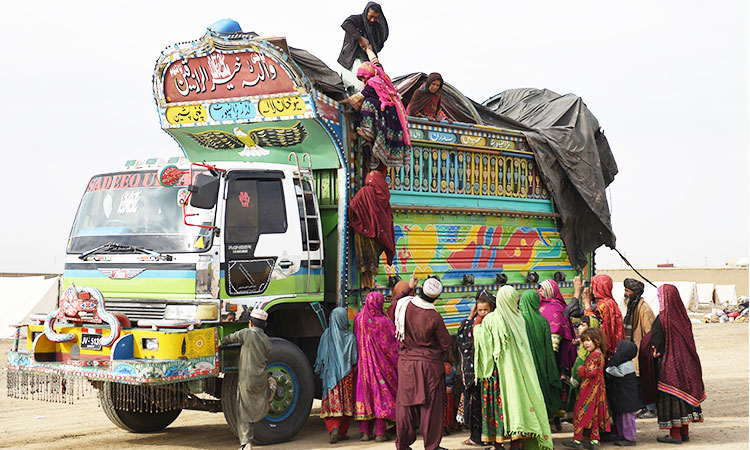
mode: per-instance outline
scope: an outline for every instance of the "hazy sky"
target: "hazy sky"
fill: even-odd
[[[379,57],[391,76],[414,71],[439,71],[447,81],[478,102],[506,89],[527,87],[548,88],[561,94],[574,93],[582,97],[605,131],[620,170],[609,190],[617,246],[638,268],[668,261],[680,266],[722,266],[730,258],[749,255],[748,142],[748,1],[526,1],[458,2],[385,0],[381,2],[390,26],[390,37]],[[290,45],[307,49],[335,69],[343,35],[340,24],[348,15],[361,12],[366,2],[260,1],[39,2],[34,0],[6,2],[0,8],[0,34],[3,43],[0,85],[4,90],[0,119],[5,170],[1,183],[4,214],[0,225],[4,243],[0,272],[61,272],[67,238],[83,190],[91,174],[121,168],[127,159],[180,155],[180,148],[160,129],[151,84],[154,63],[166,45],[200,38],[209,24],[224,16],[237,20],[246,31],[286,36]],[[597,267],[622,267],[618,256],[607,249],[597,251]]]

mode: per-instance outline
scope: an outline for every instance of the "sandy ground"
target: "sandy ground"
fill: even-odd
[[[206,449],[234,449],[238,447],[237,440],[231,433],[222,415],[196,411],[184,411],[174,423],[162,432],[147,434],[134,434],[121,430],[109,422],[93,395],[73,405],[48,403],[7,398],[5,380],[5,354],[10,347],[11,341],[3,340],[0,344],[2,375],[0,383],[0,448],[53,449],[100,449],[155,448],[164,450],[185,448]],[[708,398],[702,406],[706,419],[704,423],[691,426],[691,441],[681,446],[699,449],[721,448],[725,450],[748,448],[748,324],[697,324],[694,328],[698,350],[702,361]],[[306,449],[393,449],[393,441],[379,444],[360,442],[354,439],[331,446],[328,442],[323,421],[313,413],[304,428],[294,440],[288,443],[257,448]],[[638,449],[669,449],[673,445],[656,443],[656,437],[662,435],[653,420],[638,420]],[[468,433],[457,433],[443,438],[442,445],[449,449],[467,448],[460,444]],[[554,434],[555,449],[563,448],[561,441],[572,436],[572,425],[564,424],[563,432]],[[412,446],[415,450],[423,448],[420,439]],[[603,447],[620,448],[606,442]],[[355,430],[350,430],[350,436],[358,435]]]

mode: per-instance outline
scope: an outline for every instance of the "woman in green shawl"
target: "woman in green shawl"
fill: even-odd
[[[534,290],[525,290],[521,296],[520,305],[520,311],[524,321],[538,379],[545,401],[548,417],[552,418],[561,407],[562,386],[551,339],[551,331],[549,323],[539,311],[540,299],[538,292]]]
[[[504,286],[498,291],[496,309],[485,317],[481,324],[475,326],[475,367],[477,380],[482,387],[483,412],[482,440],[494,444],[495,448],[500,448],[503,441],[511,441],[511,448],[520,448],[520,440],[524,439],[524,448],[528,450],[537,449],[553,449],[553,443],[543,394],[537,376],[526,376],[536,372],[524,320],[518,308],[519,297],[513,286]]]

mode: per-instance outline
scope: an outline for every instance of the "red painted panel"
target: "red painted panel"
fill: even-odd
[[[213,52],[206,56],[195,58],[187,58],[171,63],[164,74],[164,91],[167,103],[253,96],[271,94],[296,92],[295,84],[279,63],[267,55],[251,51],[228,53]]]

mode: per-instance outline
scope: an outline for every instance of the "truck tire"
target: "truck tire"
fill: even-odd
[[[118,391],[124,387],[120,383],[104,382],[99,394],[100,405],[111,422],[121,428],[127,431],[137,433],[146,433],[159,431],[170,425],[180,414],[182,410],[178,409],[152,413],[131,411],[116,408],[116,400],[118,397]]]
[[[312,368],[304,353],[294,344],[286,340],[278,338],[271,338],[273,346],[268,359],[268,374],[277,380],[277,391],[271,403],[268,415],[262,420],[254,424],[254,441],[263,445],[274,444],[290,440],[301,430],[308,418],[311,410],[314,392],[314,381]],[[221,402],[225,418],[232,432],[237,436],[236,417],[236,397],[238,377],[237,373],[227,373],[222,382]]]

